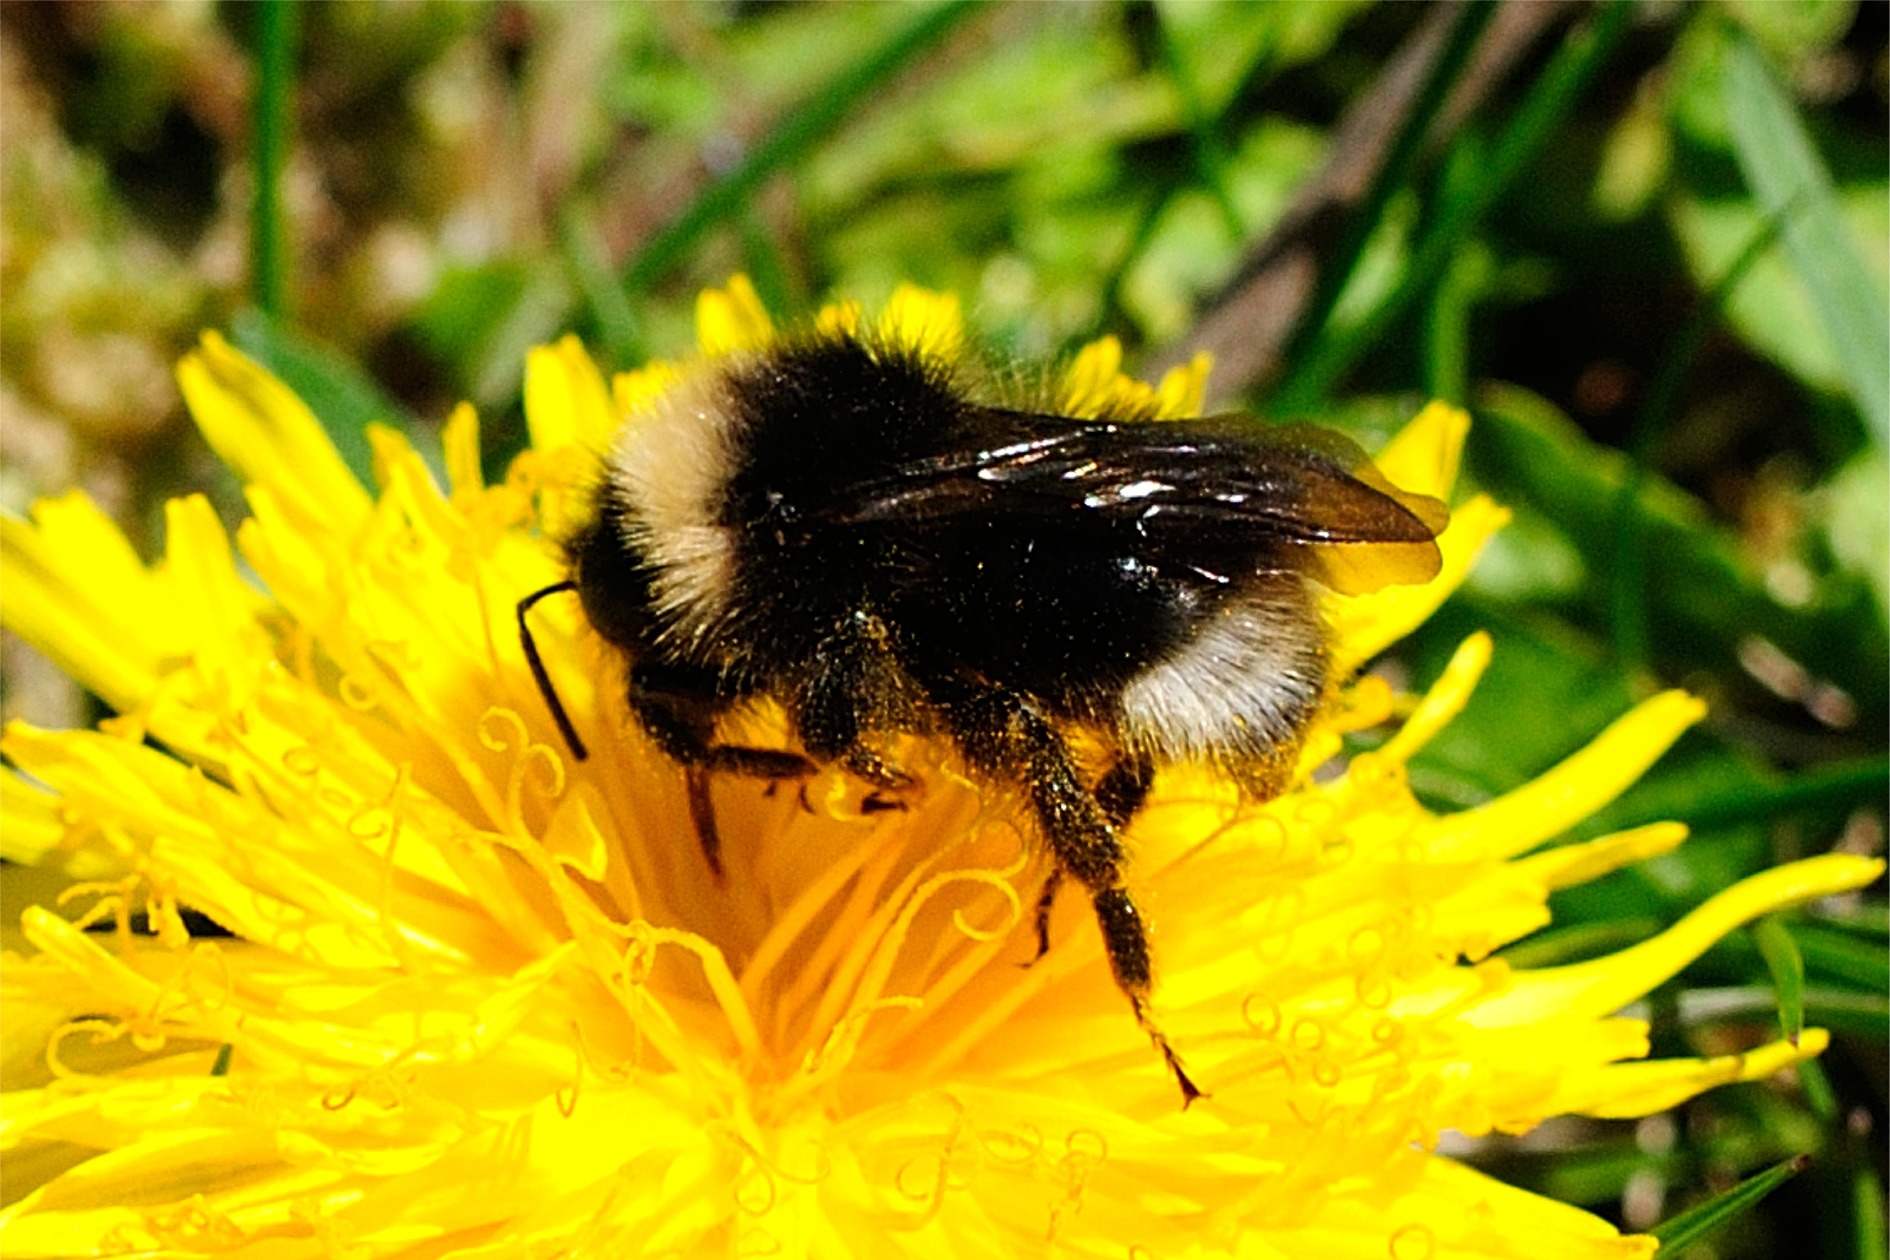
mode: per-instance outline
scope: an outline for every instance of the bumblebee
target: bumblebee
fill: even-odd
[[[569,578],[526,597],[517,610],[528,661],[567,742],[585,755],[528,634],[526,613],[541,597],[575,589],[591,627],[627,656],[628,708],[640,727],[683,769],[706,861],[721,870],[708,784],[715,773],[791,779],[834,764],[892,795],[910,782],[889,751],[902,733],[948,739],[974,774],[1018,791],[1053,862],[1034,917],[1041,957],[1058,888],[1072,881],[1090,898],[1114,977],[1189,1102],[1201,1094],[1149,1012],[1153,973],[1148,929],[1125,881],[1125,831],[1162,765],[1207,762],[1262,800],[1282,790],[1305,731],[1334,681],[1313,583],[1353,590],[1435,576],[1444,505],[1392,487],[1349,439],[1312,427],[1275,428],[1237,416],[1158,421],[1132,410],[1081,419],[978,402],[954,363],[873,334],[827,331],[716,360],[659,398],[609,450],[587,523],[563,544]],[[718,724],[733,707],[765,696],[786,711],[799,752],[719,743]],[[1100,771],[1075,753],[1077,739],[1107,751]]]

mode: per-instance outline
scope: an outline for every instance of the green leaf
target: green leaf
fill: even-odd
[[[1157,44],[1163,70],[1175,89],[1192,146],[1196,175],[1212,195],[1231,239],[1239,240],[1244,234],[1242,217],[1235,203],[1230,186],[1227,155],[1205,106],[1191,66],[1178,45],[1165,10],[1156,9]]]
[[[1837,1094],[1822,1063],[1817,1059],[1808,1059],[1796,1065],[1795,1069],[1807,1109],[1824,1125],[1829,1126],[1840,1117],[1841,1111]]]
[[[1786,1181],[1805,1169],[1810,1163],[1809,1155],[1799,1155],[1784,1161],[1746,1180],[1708,1201],[1668,1219],[1650,1231],[1660,1240],[1662,1253],[1676,1253],[1741,1215]]]
[[[499,407],[519,396],[525,354],[534,346],[549,342],[565,329],[575,301],[572,272],[583,273],[575,263],[570,269],[520,258],[447,271],[414,317],[413,329],[429,348],[454,367],[471,399],[482,407]]]
[[[1537,1194],[1568,1203],[1596,1205],[1618,1201],[1627,1186],[1650,1175],[1668,1183],[1684,1169],[1673,1153],[1651,1154],[1625,1138],[1602,1142],[1580,1141],[1540,1150],[1505,1149],[1498,1158],[1476,1157],[1473,1162],[1504,1181]]]
[[[1496,638],[1491,663],[1463,712],[1435,736],[1410,763],[1413,787],[1436,807],[1471,807],[1532,779],[1574,751],[1632,705],[1633,695],[1627,681],[1576,635],[1553,619],[1486,601],[1461,598],[1444,605],[1412,648],[1414,674],[1421,679],[1435,678],[1463,638],[1484,629]],[[1555,713],[1555,721],[1517,724],[1516,713]]]
[[[1801,1004],[1809,1000],[1803,994],[1815,992],[1817,1000],[1831,1006],[1842,1001],[1845,993],[1871,1000],[1890,991],[1890,959],[1881,940],[1865,943],[1801,913],[1779,918],[1803,965],[1798,981]],[[1731,935],[1714,945],[1696,973],[1704,984],[1707,976],[1752,982],[1751,992],[1757,994],[1762,962],[1770,965],[1756,931]],[[1705,1004],[1729,1011],[1746,1001],[1745,990],[1725,990]]]
[[[231,339],[240,350],[275,374],[308,405],[351,470],[366,485],[373,485],[372,454],[366,431],[371,422],[400,429],[438,472],[437,445],[411,413],[384,393],[377,383],[344,354],[284,327],[259,310],[238,311],[231,324]]]
[[[1696,668],[1734,676],[1746,673],[1738,652],[1743,644],[1760,640],[1842,688],[1857,705],[1856,729],[1865,730],[1882,721],[1890,655],[1872,593],[1857,579],[1841,572],[1821,576],[1803,607],[1788,607],[1773,597],[1748,564],[1733,533],[1712,523],[1702,504],[1659,477],[1648,475],[1631,502],[1644,570],[1646,636],[1657,666],[1673,677]],[[1477,420],[1466,451],[1467,464],[1480,485],[1511,505],[1529,504],[1560,529],[1584,557],[1611,555],[1620,530],[1621,488],[1630,468],[1620,453],[1589,440],[1559,411],[1517,387],[1493,384],[1478,393]],[[1610,588],[1593,582],[1580,593],[1577,612],[1598,629],[1610,622]]]
[[[1471,316],[1477,302],[1487,288],[1495,270],[1493,255],[1480,242],[1468,242],[1439,279],[1425,314],[1425,342],[1424,353],[1425,393],[1431,398],[1464,405],[1469,393],[1471,353]]]
[[[1890,452],[1868,448],[1828,479],[1811,505],[1835,561],[1870,584],[1880,612],[1890,613],[1890,497],[1883,492],[1890,480]]]
[[[1726,10],[1743,27],[1773,52],[1785,56],[1802,56],[1819,52],[1841,42],[1856,18],[1857,0],[1796,0],[1792,3],[1779,3],[1775,0],[1726,0]]]
[[[1792,208],[1788,205],[1763,221],[1702,302],[1689,317],[1667,350],[1635,421],[1628,446],[1631,465],[1618,493],[1615,528],[1614,559],[1611,580],[1613,634],[1617,652],[1629,668],[1645,668],[1647,654],[1639,515],[1635,508],[1656,438],[1666,429],[1682,384],[1711,331],[1719,325],[1727,301],[1776,238]]]
[[[1778,1016],[1782,1034],[1793,1045],[1797,1044],[1804,1027],[1804,1008],[1803,1003],[1805,968],[1804,960],[1790,933],[1776,916],[1768,916],[1752,927],[1752,935],[1770,971],[1778,1000]]]
[[[1840,364],[1860,412],[1880,448],[1890,443],[1890,355],[1884,354],[1884,330],[1890,326],[1890,304],[1864,264],[1846,227],[1829,175],[1811,143],[1791,99],[1780,86],[1750,36],[1738,31],[1731,35],[1722,84],[1725,107],[1738,160],[1754,196],[1768,215],[1776,215],[1796,200],[1804,205],[1784,223],[1785,248],[1838,350]]]
[[[1878,757],[1856,762],[1839,763],[1799,773],[1778,783],[1722,777],[1700,789],[1683,787],[1679,794],[1654,792],[1627,795],[1589,820],[1591,826],[1617,830],[1677,817],[1696,829],[1714,828],[1773,818],[1810,809],[1844,809],[1881,801],[1890,789],[1890,764]]]
[[[1841,903],[1814,908],[1817,923],[1850,935],[1868,937],[1876,948],[1882,948],[1884,942],[1890,939],[1890,907],[1881,901],[1859,903]],[[1877,987],[1890,988],[1890,984]]]

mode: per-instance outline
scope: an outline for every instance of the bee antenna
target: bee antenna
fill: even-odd
[[[552,594],[578,589],[573,580],[563,580],[540,589],[524,597],[517,605],[518,626],[522,648],[535,682],[562,736],[577,760],[587,760],[588,753],[554,688],[526,620],[528,611],[543,598]]]

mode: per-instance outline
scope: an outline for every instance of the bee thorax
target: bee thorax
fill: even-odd
[[[649,413],[631,422],[609,455],[605,493],[619,505],[625,537],[649,571],[654,610],[668,633],[695,638],[719,621],[728,607],[736,577],[734,536],[722,521],[730,470],[739,443],[738,422],[728,402],[724,378],[713,373],[677,387],[657,401]]]

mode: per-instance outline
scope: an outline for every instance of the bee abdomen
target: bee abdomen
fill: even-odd
[[[1275,757],[1280,749],[1296,745],[1326,691],[1329,670],[1321,630],[1307,592],[1296,576],[1275,574],[1206,611],[1186,640],[1128,682],[1119,699],[1119,737],[1126,748],[1157,762],[1196,761],[1234,762]]]

